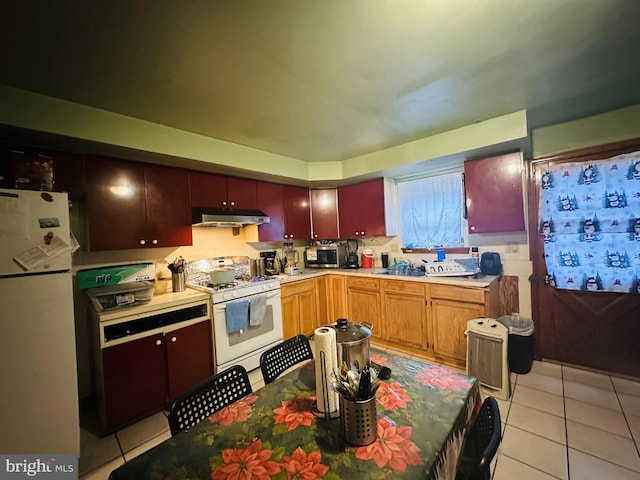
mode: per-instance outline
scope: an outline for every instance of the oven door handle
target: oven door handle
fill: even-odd
[[[230,302],[236,301],[235,298],[234,300],[230,300],[220,303],[213,305],[217,309],[226,309],[226,304]],[[280,296],[280,292],[279,291],[275,293],[272,292],[267,294],[267,301],[269,300]],[[238,299],[236,300],[240,300],[242,299]]]

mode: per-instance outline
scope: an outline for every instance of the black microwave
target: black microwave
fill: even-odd
[[[304,259],[306,268],[340,268],[346,265],[347,253],[347,248],[346,244],[341,244],[339,245],[327,245],[308,247],[305,251]]]

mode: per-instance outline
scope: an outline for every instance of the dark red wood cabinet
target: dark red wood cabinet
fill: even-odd
[[[91,251],[113,250],[158,247],[192,245],[190,200],[188,171],[174,168],[136,163],[99,157],[88,157],[85,164],[86,172],[89,247]]]
[[[171,331],[164,334],[160,333],[102,349],[102,358],[104,397],[103,415],[105,431],[111,431],[168,406],[175,398],[202,381],[214,374],[212,347],[211,322],[207,320]]]
[[[469,234],[484,233],[517,232],[525,230],[523,201],[523,189],[522,184],[524,171],[522,155],[519,151],[503,155],[472,160],[464,162],[465,196]]]
[[[311,226],[310,207],[309,192],[308,188],[292,186],[284,186],[283,190],[284,194],[285,214],[285,232],[284,236],[285,240],[308,240],[311,236]]]
[[[326,240],[339,238],[339,232],[337,189],[333,188],[327,189],[309,189],[311,209],[312,237],[313,240]]]
[[[207,207],[235,209],[257,209],[257,190],[256,181],[249,179],[202,172],[190,172],[191,202],[191,206],[196,207]]]
[[[341,238],[354,238],[366,236],[386,236],[384,178],[378,179],[338,188],[339,233]]]
[[[309,239],[311,234],[309,192],[308,188],[284,185],[265,182],[258,182],[257,188],[258,202],[258,208],[270,217],[270,223],[258,226],[259,241],[265,241],[300,240]]]
[[[52,154],[53,160],[54,191],[67,192],[71,195],[80,195],[86,193],[85,174],[85,167],[84,156],[65,153]]]
[[[104,390],[104,428],[109,431],[163,408],[167,403],[167,397],[168,385],[165,340],[163,334],[158,334],[103,349],[102,354]]]

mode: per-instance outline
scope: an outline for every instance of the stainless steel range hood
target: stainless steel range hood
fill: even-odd
[[[219,227],[234,228],[242,227],[246,225],[258,225],[266,223],[270,223],[270,218],[263,212],[259,210],[227,209],[194,207],[192,210],[192,222],[193,226]]]

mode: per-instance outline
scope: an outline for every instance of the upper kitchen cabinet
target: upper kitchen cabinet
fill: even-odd
[[[395,217],[391,212],[393,196],[391,182],[382,178],[338,188],[339,233],[341,238],[368,237],[397,235]]]
[[[50,190],[58,192],[66,192],[70,194],[83,194],[85,191],[84,156],[70,153],[36,151],[32,149],[21,149],[9,148],[6,153],[8,160],[6,167],[7,172],[0,172],[0,175],[6,179],[6,186],[10,188],[22,188],[40,190]]]
[[[258,241],[288,241],[309,239],[311,231],[310,220],[309,191],[305,188],[265,182],[257,182],[258,209],[266,213],[270,218],[270,223],[258,225]]]
[[[190,172],[191,200],[191,206],[196,207],[207,207],[231,209],[248,209],[253,210],[257,209],[257,194],[256,181],[248,179],[241,178],[202,172]]]
[[[70,194],[83,194],[86,192],[85,173],[85,165],[83,155],[66,154],[58,154],[54,155],[54,167],[53,171],[54,185],[54,191],[68,192]]]
[[[309,239],[311,235],[311,224],[310,209],[309,192],[308,188],[292,186],[284,186],[283,190],[285,206],[285,229],[284,240],[302,240]]]
[[[134,163],[106,158],[88,157],[86,161],[86,177],[89,239],[89,250],[94,251],[192,245],[190,200],[189,191],[189,175],[187,171],[161,166]]]
[[[333,188],[329,189],[313,189],[309,191],[311,206],[312,240],[327,240],[339,238],[339,232],[338,228],[339,224],[338,218],[337,189]]]
[[[469,233],[475,234],[484,233],[516,232],[525,230],[523,202],[523,161],[521,152],[516,152],[503,155],[473,160],[464,162],[464,174],[467,216]]]

